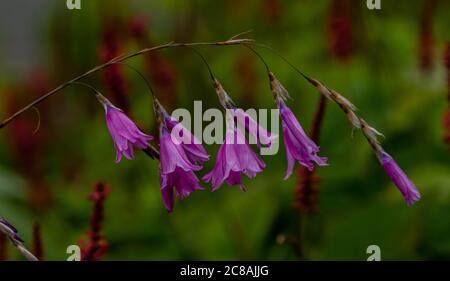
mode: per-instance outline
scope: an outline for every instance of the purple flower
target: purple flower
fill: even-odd
[[[182,199],[190,195],[190,193],[196,190],[203,189],[199,184],[198,179],[194,172],[200,170],[202,167],[191,162],[188,157],[182,145],[174,143],[168,130],[163,123],[160,128],[160,189],[165,207],[169,212],[173,212],[174,198],[174,188],[176,196]]]
[[[187,129],[179,122],[169,115],[163,110],[164,121],[167,127],[170,131],[172,136],[175,136],[177,143],[180,144],[190,162],[195,164],[200,165],[204,162],[208,161],[210,157],[198,139]]]
[[[134,158],[133,146],[142,149],[148,148],[148,141],[153,139],[153,137],[142,132],[130,118],[128,118],[122,110],[116,107],[103,97],[103,99],[99,99],[105,107],[106,124],[113,140],[116,151],[116,163],[120,162],[123,156],[130,160]]]
[[[275,140],[276,140],[278,136],[269,132],[255,121],[252,117],[240,108],[231,109],[232,114],[234,115],[241,126],[245,128],[245,130],[251,134],[253,138],[257,141],[258,146],[262,145],[270,147]]]
[[[248,114],[241,109],[236,107],[234,102],[226,92],[218,80],[214,78],[214,86],[220,102],[223,107],[227,110],[227,114],[230,113],[234,117],[236,117],[237,121],[245,130],[251,134],[257,142],[259,148],[261,144],[265,146],[270,147],[274,141],[278,138],[278,136],[269,132],[261,126]]]
[[[385,151],[381,150],[378,155],[378,157],[383,167],[393,182],[397,187],[400,191],[404,197],[407,204],[409,206],[413,204],[421,198],[421,196],[419,192],[414,184],[407,176],[397,164],[393,158],[388,154]]]
[[[211,191],[214,191],[220,187],[225,180],[230,186],[235,185],[239,185],[244,192],[245,190],[242,184],[241,172],[251,178],[255,177],[257,173],[261,172],[265,167],[264,163],[251,148],[245,139],[244,135],[234,125],[227,128],[226,138],[224,142],[221,146],[218,153],[215,165],[212,171],[204,176],[203,179],[207,182],[212,182],[212,187]]]
[[[306,134],[290,109],[287,107],[282,98],[278,97],[277,100],[277,104],[280,111],[282,122],[284,141],[288,163],[287,171],[286,171],[284,179],[286,179],[292,174],[294,166],[296,160],[311,171],[314,169],[314,161],[318,166],[323,166],[327,165],[327,157],[318,157],[319,148]]]

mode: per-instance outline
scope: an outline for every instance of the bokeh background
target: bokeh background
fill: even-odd
[[[449,107],[444,50],[450,34],[450,1],[382,1],[382,10],[368,10],[365,1],[298,0],[166,1],[119,1],[81,0],[82,10],[67,10],[65,1],[19,1],[1,2],[0,31],[0,115],[3,119],[45,92],[116,55],[171,41],[184,42],[224,40],[240,32],[252,29],[246,36],[273,47],[306,73],[322,81],[351,100],[365,119],[384,134],[383,145],[416,184],[423,198],[412,207],[407,207],[400,193],[391,182],[360,132],[352,130],[345,116],[335,104],[327,104],[320,136],[321,155],[329,157],[330,166],[317,169],[313,193],[305,196],[317,196],[316,212],[311,213],[295,207],[294,193],[301,192],[301,180],[295,174],[287,181],[282,180],[287,163],[282,146],[278,155],[263,157],[268,167],[253,180],[245,179],[246,192],[225,185],[216,192],[200,191],[177,203],[172,214],[167,213],[162,203],[159,188],[158,162],[137,151],[135,160],[114,164],[115,151],[104,121],[104,111],[88,90],[74,85],[38,106],[38,110],[31,110],[0,131],[0,214],[16,226],[28,247],[40,251],[44,260],[66,260],[66,246],[87,240],[93,204],[88,197],[97,181],[105,182],[112,189],[106,200],[101,233],[109,246],[107,252],[98,259],[107,260],[366,260],[368,245],[379,245],[382,260],[438,260],[450,258],[450,169],[449,144],[445,142],[444,113]],[[205,67],[191,50],[178,47],[130,59],[129,63],[142,71],[150,80],[163,104],[171,110],[181,107],[192,109],[194,100],[202,100],[205,109],[219,106]],[[199,48],[232,98],[244,108],[274,108],[263,65],[247,48],[236,46]],[[140,77],[125,67],[114,67],[85,79],[125,110],[148,132],[157,132],[148,90]],[[263,49],[258,49],[293,98],[289,104],[307,131],[311,131],[311,124],[320,95],[280,58]],[[3,259],[14,260],[22,259],[8,242],[0,242]],[[214,157],[219,145],[206,147]],[[213,168],[210,160],[201,175]]]

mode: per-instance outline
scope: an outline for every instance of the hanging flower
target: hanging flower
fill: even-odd
[[[322,166],[327,165],[327,158],[318,156],[319,148],[306,134],[290,109],[286,105],[282,99],[278,99],[277,104],[281,114],[284,141],[288,163],[288,167],[285,176],[285,180],[292,174],[295,161],[296,160],[310,171],[314,170],[314,161],[317,165]]]
[[[176,143],[181,145],[181,146],[190,162],[198,165],[202,166],[202,163],[208,161],[210,157],[199,140],[187,129],[178,121],[167,113],[167,112],[157,100],[155,100],[155,106],[162,117],[164,123],[170,132],[172,137],[175,138]]]
[[[212,187],[211,191],[215,191],[217,189],[226,181],[229,186],[239,185],[241,190],[245,191],[242,181],[241,175],[244,174],[253,179],[257,173],[261,172],[265,168],[265,164],[251,148],[245,139],[245,137],[232,121],[227,120],[227,130],[225,139],[219,150],[216,161],[215,166],[212,171],[204,176],[203,179],[207,182],[212,182]]]
[[[130,160],[134,158],[133,146],[140,149],[144,149],[149,147],[148,142],[153,139],[153,137],[142,132],[132,120],[120,109],[111,104],[111,102],[99,94],[96,96],[103,105],[105,109],[106,123],[109,131],[113,140],[116,151],[116,163],[120,162],[123,156]]]
[[[314,170],[314,163],[320,166],[324,166],[327,165],[327,158],[318,156],[319,148],[306,134],[293,113],[284,102],[289,96],[288,92],[276,78],[273,73],[269,73],[269,77],[271,82],[271,87],[273,95],[278,107],[282,121],[283,134],[288,164],[284,179],[289,178],[293,171],[294,165],[296,160],[310,171]]]
[[[278,137],[278,136],[269,132],[256,121],[248,114],[243,110],[239,108],[235,108],[230,111],[236,118],[238,123],[248,132],[250,133],[253,138],[257,141],[258,146],[265,146],[270,147],[273,143]]]
[[[202,167],[198,165],[191,163],[182,145],[174,143],[170,133],[165,125],[161,123],[160,130],[160,188],[164,204],[169,213],[173,211],[174,199],[174,190],[177,197],[182,199],[190,195],[190,193],[196,190],[203,189],[199,184],[198,179],[194,172],[200,170]]]
[[[389,154],[382,150],[379,151],[378,157],[383,167],[393,182],[397,187],[400,191],[404,197],[407,204],[409,206],[413,204],[421,198],[421,196],[419,192],[414,184],[407,176],[398,165],[395,161]]]
[[[181,142],[180,143],[189,160],[193,163],[200,165],[204,162],[208,161],[210,157],[198,139],[187,129],[179,122],[168,114],[164,116],[167,127],[171,132],[172,136],[176,135],[177,142]],[[178,131],[176,134],[173,130],[174,129]]]
[[[258,146],[265,146],[270,147],[274,141],[278,138],[278,136],[269,132],[264,128],[257,122],[248,114],[240,108],[237,107],[230,97],[223,88],[219,81],[215,79],[213,84],[217,94],[220,102],[224,109],[228,110],[227,112],[232,114],[233,117],[236,117],[237,121],[245,130],[251,134],[253,138],[257,141]]]

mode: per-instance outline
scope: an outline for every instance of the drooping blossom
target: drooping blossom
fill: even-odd
[[[278,136],[269,132],[262,126],[250,115],[240,108],[237,107],[230,97],[223,88],[219,81],[215,79],[213,84],[214,86],[220,102],[224,109],[228,110],[227,112],[231,114],[236,119],[238,124],[248,132],[256,141],[259,146],[263,145],[264,146],[270,147],[274,141],[278,138]]]
[[[293,171],[294,165],[296,160],[310,171],[314,170],[314,163],[320,166],[323,166],[327,165],[327,158],[318,156],[319,148],[306,134],[293,113],[285,103],[285,99],[290,96],[287,91],[275,77],[272,72],[268,74],[271,82],[271,86],[272,92],[281,116],[285,148],[288,164],[284,179],[289,178]]]
[[[202,163],[208,161],[210,157],[199,140],[186,128],[178,121],[167,113],[158,100],[155,100],[155,106],[157,107],[157,111],[161,114],[162,120],[177,144],[180,144],[190,162],[194,164],[198,165],[202,167]]]
[[[188,197],[194,190],[202,190],[203,188],[194,172],[202,169],[202,164],[209,159],[209,156],[199,141],[179,122],[169,115],[157,99],[154,97],[154,111],[158,114],[160,125],[160,189],[164,205],[169,212],[173,212],[174,200],[174,194],[181,199]]]
[[[199,171],[202,167],[191,162],[188,157],[182,145],[174,142],[168,129],[164,124],[160,124],[160,189],[165,207],[169,212],[173,212],[174,198],[174,193],[181,199],[185,198],[190,195],[193,191],[204,189],[200,185],[197,177],[193,171]]]
[[[262,172],[265,167],[264,163],[252,149],[246,140],[240,129],[235,126],[234,122],[227,120],[227,130],[225,139],[219,150],[213,170],[204,176],[203,180],[213,183],[211,191],[215,191],[217,189],[226,181],[229,186],[239,185],[241,190],[245,191],[242,181],[242,174],[246,175],[250,178],[254,178],[258,172]]]
[[[301,165],[306,166],[310,172],[314,169],[314,163],[320,166],[327,165],[327,158],[318,156],[319,148],[306,134],[295,116],[282,99],[277,99],[277,105],[280,111],[282,122],[284,141],[288,163],[288,167],[285,176],[285,180],[292,174],[295,161],[296,159]]]
[[[352,125],[356,128],[361,129],[364,135],[377,156],[384,169],[403,195],[408,205],[412,205],[416,201],[420,200],[420,194],[415,186],[412,182],[401,169],[389,154],[384,151],[378,139],[379,136],[383,136],[378,130],[371,126],[362,118],[355,113],[356,107],[351,102],[335,91],[327,87],[318,80],[304,76],[308,81],[318,89],[321,94],[337,103],[346,114]]]
[[[104,107],[107,127],[111,135],[116,151],[116,163],[120,162],[123,156],[130,160],[134,158],[133,148],[145,149],[149,147],[148,141],[152,140],[153,137],[142,132],[132,120],[120,109],[116,107],[108,100],[103,96],[97,93],[97,97]]]
[[[378,157],[383,167],[393,182],[397,187],[402,194],[408,206],[413,204],[421,198],[421,196],[419,192],[414,184],[407,176],[398,165],[395,161],[389,154],[382,150],[378,151]]]
[[[257,141],[258,146],[262,145],[265,146],[270,147],[273,143],[278,137],[278,136],[269,132],[256,121],[252,118],[253,117],[240,108],[235,108],[230,110],[230,111],[236,119],[239,124]]]

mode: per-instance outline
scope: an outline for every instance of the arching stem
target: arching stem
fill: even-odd
[[[40,97],[18,111],[0,123],[0,129],[4,127],[16,118],[25,112],[30,109],[72,84],[90,75],[110,66],[127,60],[134,57],[150,52],[168,48],[179,47],[202,46],[220,46],[237,45],[251,42],[254,40],[248,39],[233,39],[229,40],[216,42],[205,42],[183,43],[174,43],[172,42],[165,44],[143,49],[133,53],[129,54],[121,55],[105,63],[95,67],[80,75],[62,84],[56,88]]]

